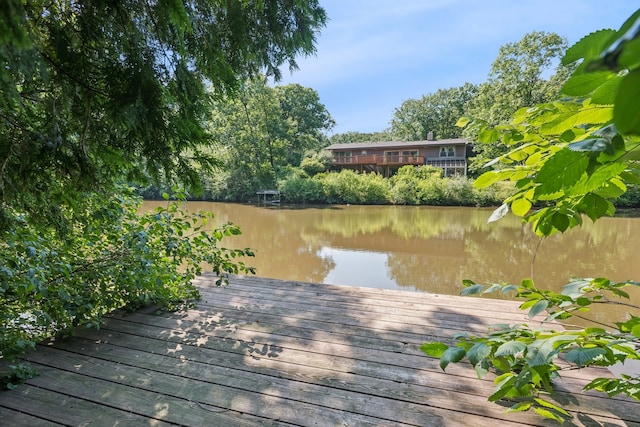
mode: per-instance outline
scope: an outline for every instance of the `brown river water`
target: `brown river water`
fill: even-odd
[[[187,202],[187,208],[192,211],[213,211],[218,225],[228,222],[238,224],[244,234],[223,240],[221,246],[254,249],[257,257],[246,259],[247,264],[256,267],[258,276],[287,280],[458,295],[462,288],[462,279],[471,279],[478,283],[501,282],[518,283],[525,278],[533,278],[537,286],[560,291],[571,277],[606,277],[615,281],[640,280],[640,254],[636,240],[640,235],[640,217],[603,218],[593,224],[587,217],[581,227],[540,241],[515,215],[487,225],[492,209],[449,207],[377,206],[278,207],[257,205],[201,202]],[[142,210],[149,210],[167,203],[146,201]],[[632,292],[632,302],[640,301],[640,292]]]

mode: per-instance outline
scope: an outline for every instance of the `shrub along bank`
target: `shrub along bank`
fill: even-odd
[[[407,166],[400,168],[397,174],[387,179],[376,173],[363,174],[348,170],[320,173],[310,177],[304,173],[292,174],[278,184],[284,199],[287,203],[314,204],[384,204],[417,205],[476,206],[491,206],[500,205],[503,198],[509,195],[510,186],[494,186],[480,190],[473,187],[473,180],[463,177],[442,178],[440,168]]]
[[[514,191],[513,186],[503,182],[481,189],[474,187],[474,180],[463,177],[442,177],[441,169],[425,166],[404,166],[394,176],[387,178],[375,173],[358,173],[351,170],[343,170],[339,172],[319,172],[300,167],[289,167],[281,172],[277,185],[261,183],[238,185],[228,185],[228,180],[215,176],[206,176],[202,178],[202,193],[189,195],[189,200],[239,202],[249,202],[256,201],[255,192],[260,189],[272,189],[276,187],[281,191],[283,202],[291,204],[386,204],[409,205],[460,206],[499,206]],[[640,186],[629,184],[626,193],[614,202],[618,208],[640,208]],[[164,192],[171,191],[165,186],[152,186],[138,190],[142,197],[149,200],[161,199]]]

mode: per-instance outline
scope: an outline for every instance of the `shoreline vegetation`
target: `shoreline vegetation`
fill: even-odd
[[[513,193],[514,189],[509,183],[503,182],[481,189],[474,187],[474,179],[461,176],[443,178],[439,169],[426,166],[405,166],[399,170],[397,174],[387,178],[375,173],[362,174],[349,170],[343,170],[339,172],[322,172],[311,176],[303,171],[294,171],[276,185],[274,189],[281,190],[282,204],[305,205],[359,204],[364,205],[406,205],[492,207],[499,206]],[[234,192],[216,188],[203,179],[203,191],[199,194],[188,195],[188,200],[199,201],[230,202],[257,202],[256,192],[265,189],[256,187],[254,191]],[[628,186],[628,191],[614,203],[618,209],[640,209],[640,185]],[[164,187],[152,185],[144,188],[139,188],[139,194],[146,200],[162,200],[162,194],[167,191]]]

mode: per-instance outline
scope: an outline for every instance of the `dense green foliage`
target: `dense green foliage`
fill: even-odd
[[[498,56],[492,65],[488,80],[479,86],[477,94],[466,107],[464,114],[491,126],[506,124],[515,112],[521,108],[552,101],[558,98],[561,87],[568,77],[572,68],[570,64],[561,64],[560,60],[567,48],[566,40],[554,33],[535,32],[525,35],[519,42],[506,44],[500,48]],[[472,174],[482,169],[488,161],[505,153],[509,149],[500,140],[475,145],[476,156],[469,165]],[[463,135],[476,143],[478,135],[475,127],[468,127]]]
[[[545,236],[582,224],[584,216],[594,220],[614,213],[613,201],[625,193],[628,183],[640,182],[640,107],[637,102],[640,91],[640,9],[617,31],[605,30],[590,34],[568,49],[562,61],[566,66],[580,61],[560,91],[567,97],[557,101],[519,110],[508,125],[487,128],[484,121],[471,122],[477,127],[481,139],[489,141],[499,140],[511,150],[494,160],[504,168],[484,173],[475,183],[479,187],[491,185],[501,181],[514,181],[516,190],[492,216],[490,220],[502,218],[509,210],[529,223],[537,234]],[[610,366],[631,359],[640,359],[640,317],[630,316],[624,321],[567,332],[553,330],[551,326],[540,330],[524,325],[501,327],[486,337],[459,336],[453,346],[442,343],[427,343],[422,348],[426,353],[440,358],[443,370],[451,362],[458,362],[466,356],[481,377],[492,369],[498,373],[495,392],[488,400],[515,399],[509,411],[535,410],[540,415],[563,422],[568,413],[558,404],[539,396],[553,392],[553,382],[566,369],[593,365]],[[640,282],[630,281],[616,283],[604,278],[572,280],[560,294],[541,289],[527,279],[518,286],[499,283],[485,286],[466,281],[464,294],[471,294],[515,290],[518,297],[526,300],[521,306],[533,318],[546,312],[545,320],[567,319],[586,310],[594,303],[620,304],[638,308],[615,298],[630,298],[624,287],[640,287]],[[610,396],[623,393],[640,400],[640,376],[623,375],[618,378],[596,378],[584,388],[605,392]],[[570,366],[558,361],[561,355]]]
[[[440,139],[457,138],[462,136],[462,129],[456,126],[457,120],[465,114],[465,108],[476,96],[478,88],[469,83],[459,87],[439,90],[432,94],[425,95],[419,99],[411,99],[404,101],[400,107],[395,110],[391,123],[391,129],[394,139],[412,141],[427,140],[429,132],[433,133],[433,138]]]
[[[526,107],[556,99],[562,85],[569,76],[570,67],[559,63],[567,48],[567,41],[555,33],[533,32],[525,35],[520,41],[501,46],[497,57],[493,62],[487,81],[481,85],[475,97],[471,101],[470,105],[466,107],[466,114],[478,119],[482,119],[492,126],[508,122],[513,114],[522,107]]]
[[[487,399],[492,402],[512,398],[512,406],[506,411],[513,412],[532,410],[542,416],[562,422],[571,415],[559,403],[552,401],[555,380],[559,380],[563,371],[588,366],[610,366],[630,360],[640,360],[637,345],[640,340],[640,318],[632,316],[628,319],[612,324],[599,324],[580,330],[557,331],[552,327],[535,327],[527,324],[517,325],[495,325],[487,336],[480,337],[464,334],[455,337],[456,344],[451,346],[440,342],[425,343],[421,348],[427,354],[440,358],[440,366],[444,371],[450,363],[460,362],[465,357],[474,367],[479,378],[483,378],[492,370],[496,372],[494,393]],[[530,280],[526,279],[519,285],[497,283],[486,286],[466,280],[463,295],[515,292],[515,297],[527,300],[520,307],[528,312],[531,320],[544,313],[542,321],[566,320],[576,315],[582,317],[593,304],[610,303],[632,306],[617,299],[629,297],[623,288],[640,286],[639,282],[630,281],[615,283],[603,278],[591,279],[574,279],[559,293],[540,289]],[[626,394],[640,401],[640,382],[637,376],[623,375],[619,378],[595,378],[585,386],[585,390],[599,390],[611,396]],[[541,397],[547,394],[551,399]]]
[[[493,64],[487,81],[478,86],[467,83],[459,87],[439,90],[416,99],[405,100],[394,112],[390,129],[383,132],[367,134],[349,132],[332,136],[331,143],[404,140],[411,141],[428,139],[429,131],[438,139],[464,137],[475,143],[477,139],[477,127],[469,127],[463,130],[455,124],[461,116],[469,116],[492,126],[507,123],[514,112],[522,107],[555,100],[558,96],[560,88],[568,77],[572,68],[572,64],[560,64],[560,60],[566,49],[566,41],[555,33],[534,32],[526,35],[519,41],[502,46]],[[499,140],[475,145],[476,154],[470,165],[470,175],[474,176],[490,160],[504,153],[508,149]]]
[[[305,157],[300,163],[300,168],[305,174],[309,176],[313,176],[319,173],[329,170],[332,164],[332,157],[330,152],[326,150],[322,150],[316,153],[309,152]]]
[[[280,183],[280,189],[286,202],[293,203],[348,204],[388,204],[421,205],[474,206],[495,206],[511,192],[509,186],[495,186],[480,190],[473,187],[473,181],[463,177],[443,178],[441,169],[426,167],[403,166],[392,178],[385,178],[378,174],[362,174],[349,170],[320,173],[310,177],[305,174],[292,174]]]
[[[620,56],[626,63],[615,64],[615,68],[605,70],[601,69],[599,53],[624,35],[628,24],[617,32],[611,30],[598,32],[586,37],[569,49],[563,60],[568,63],[581,59],[581,64],[562,88],[562,93],[572,97],[519,110],[509,125],[491,128],[480,122],[480,139],[485,142],[498,139],[512,150],[494,160],[503,166],[500,170],[487,172],[478,178],[475,185],[482,187],[500,181],[513,181],[518,190],[496,214],[496,219],[510,207],[511,211],[531,223],[535,232],[544,236],[582,224],[582,213],[594,220],[614,213],[614,201],[626,192],[628,183],[633,184],[640,182],[638,163],[640,156],[640,125],[637,121],[638,108],[634,98],[628,98],[628,94],[638,90],[635,79],[640,73],[640,64],[636,64],[626,56]],[[532,210],[532,206],[545,202],[544,208]],[[627,68],[630,72],[619,72]],[[479,124],[472,121],[471,126]]]
[[[114,2],[86,1],[79,3],[65,0],[24,2],[9,0],[9,15],[2,15],[0,57],[4,66],[0,68],[0,114],[3,118],[0,130],[0,200],[16,209],[42,213],[41,218],[56,218],[56,201],[50,199],[50,193],[61,193],[73,198],[77,189],[98,188],[128,174],[130,178],[176,172],[194,186],[198,184],[198,166],[210,166],[212,159],[202,152],[201,145],[211,142],[205,126],[210,110],[210,91],[217,97],[236,89],[246,76],[262,71],[277,76],[279,67],[287,61],[294,67],[296,54],[313,53],[316,32],[325,22],[325,14],[315,1],[278,0],[273,2],[233,1],[224,3],[202,0],[189,3],[160,1],[152,5],[136,0]]]
[[[236,99],[221,99],[215,103],[210,128],[217,142],[211,151],[223,162],[224,168],[209,176],[217,176],[220,182],[217,199],[228,200],[251,200],[258,189],[275,189],[277,180],[286,174],[288,165],[299,166],[307,152],[314,152],[329,144],[323,132],[332,129],[334,122],[314,90],[297,85],[269,87],[263,79],[258,78],[245,83]]]
[[[358,132],[352,131],[339,134],[335,134],[330,137],[331,144],[347,143],[360,142],[377,142],[392,141],[398,138],[389,130],[385,130],[385,131],[369,133]]]
[[[224,277],[224,273],[248,270],[233,258],[251,251],[228,251],[217,246],[221,238],[240,232],[231,225],[216,229],[211,226],[211,214],[184,215],[175,202],[159,211],[138,216],[139,200],[121,183],[146,181],[150,177],[163,177],[167,183],[181,182],[197,190],[201,172],[217,162],[211,156],[212,137],[208,127],[213,101],[237,93],[246,79],[259,73],[279,77],[279,68],[287,63],[294,68],[297,55],[314,53],[315,37],[327,18],[315,0],[231,1],[196,0],[191,2],[121,0],[116,2],[55,0],[47,1],[5,0],[0,10],[0,249],[0,359],[14,358],[40,338],[79,325],[98,325],[102,315],[115,308],[153,302],[175,308],[198,296],[190,281],[205,265]]]
[[[122,306],[135,307],[153,302],[165,304],[169,309],[185,305],[199,295],[191,281],[207,265],[218,273],[235,273],[248,270],[242,262],[232,263],[233,258],[251,254],[250,250],[229,250],[220,248],[217,243],[224,237],[240,233],[239,229],[231,224],[215,230],[212,225],[213,213],[185,214],[177,201],[167,201],[167,207],[141,214],[137,213],[142,200],[135,197],[130,189],[120,188],[117,196],[107,199],[88,192],[81,207],[75,207],[70,228],[60,240],[52,229],[47,233],[31,224],[23,217],[15,219],[22,224],[7,234],[9,238],[1,243],[2,265],[0,269],[3,303],[0,309],[2,323],[4,327],[0,343],[3,357],[11,358],[24,350],[23,346],[33,346],[34,340],[79,325],[98,326],[102,315]]]
[[[331,164],[329,154],[321,149],[330,143],[324,133],[334,127],[334,122],[315,90],[295,84],[271,87],[262,75],[244,82],[233,97],[221,97],[214,102],[208,125],[214,142],[203,151],[216,159],[219,167],[212,169],[198,168],[201,191],[189,197],[193,199],[227,201],[253,201],[257,190],[275,189],[278,182],[290,174],[292,169],[299,167],[310,175],[326,171]],[[166,180],[139,189],[144,198],[157,199],[172,184]]]

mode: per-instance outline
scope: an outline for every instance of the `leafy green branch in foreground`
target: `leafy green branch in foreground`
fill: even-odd
[[[240,233],[239,227],[229,224],[212,228],[213,212],[188,213],[178,201],[167,201],[167,205],[151,212],[139,213],[141,200],[133,196],[129,188],[120,188],[117,195],[86,194],[82,204],[64,212],[67,232],[62,236],[50,229],[33,225],[24,214],[15,213],[12,222],[17,225],[1,234],[0,247],[0,322],[3,332],[0,338],[0,359],[12,361],[41,340],[78,326],[99,327],[103,316],[117,308],[133,308],[152,303],[170,310],[176,310],[190,305],[200,294],[191,281],[207,267],[218,275],[217,285],[223,284],[230,273],[253,273],[254,269],[244,264],[243,258],[254,254],[250,249],[230,249],[219,246],[223,239]]]
[[[568,49],[562,62],[566,65],[581,61],[561,90],[567,98],[518,110],[508,125],[490,127],[480,120],[460,119],[458,125],[475,127],[481,142],[491,143],[499,140],[512,149],[486,165],[492,169],[479,177],[474,185],[481,188],[503,181],[514,183],[514,192],[489,218],[490,222],[502,218],[510,211],[530,224],[535,233],[544,237],[581,225],[585,216],[594,221],[615,212],[613,202],[627,191],[627,184],[640,182],[640,74],[640,9],[616,31],[604,30],[590,34]],[[590,327],[570,331],[549,329],[549,322],[580,316],[595,304],[614,304],[637,309],[635,305],[626,302],[630,297],[624,288],[640,286],[636,281],[614,282],[604,278],[572,280],[561,293],[539,289],[531,280],[524,280],[520,285],[494,284],[488,287],[465,280],[465,295],[484,293],[516,291],[516,297],[525,300],[520,306],[539,327],[527,325],[497,325],[485,338],[461,334],[454,337],[454,346],[439,342],[425,343],[421,348],[427,355],[440,358],[441,369],[467,358],[481,378],[492,370],[497,374],[494,393],[488,399],[493,402],[507,398],[513,403],[507,411],[516,412],[532,410],[541,416],[561,422],[572,416],[560,405],[551,401],[555,381],[563,371],[591,366],[609,366],[640,358],[640,317],[628,314],[626,320],[608,326],[596,322]],[[611,397],[621,393],[640,401],[640,376],[622,375],[616,378],[594,378],[584,389],[605,392]],[[536,319],[544,313],[545,317],[542,324]]]
[[[628,299],[628,294],[621,289],[631,286],[640,286],[637,282],[614,283],[601,278],[572,280],[561,293],[538,289],[531,280],[524,280],[519,286],[508,284],[493,284],[487,287],[467,280],[462,294],[471,295],[515,291],[517,297],[525,300],[520,306],[539,327],[528,325],[493,325],[487,337],[478,337],[462,334],[453,337],[456,342],[453,346],[440,342],[425,343],[420,349],[430,356],[440,358],[440,366],[444,371],[449,364],[462,361],[465,357],[473,366],[479,378],[483,378],[492,370],[496,372],[495,389],[488,401],[495,402],[501,399],[511,399],[515,402],[507,411],[522,411],[531,409],[541,415],[561,422],[570,415],[559,405],[540,396],[553,394],[553,381],[560,378],[562,371],[592,366],[611,366],[632,359],[640,359],[637,349],[640,342],[640,317],[631,316],[629,320],[611,325],[602,325],[608,328],[592,327],[580,330],[553,330],[537,320],[542,313],[548,312],[543,322],[569,318],[577,313],[587,312],[590,305],[610,301],[613,296]],[[614,379],[602,378],[595,379],[585,386],[585,390],[592,389],[605,392],[612,396],[623,393],[640,400],[639,378],[627,376]]]
[[[638,26],[640,15],[638,10],[618,31],[604,30],[590,34],[570,48],[563,59],[563,63],[582,61],[562,88],[563,98],[551,103],[541,104],[518,110],[509,124],[490,128],[482,120],[460,119],[458,125],[478,128],[479,143],[491,143],[498,140],[513,149],[485,165],[494,168],[479,177],[475,186],[482,188],[501,181],[514,182],[516,190],[493,215],[492,219],[499,219],[510,210],[531,224],[537,235],[546,236],[582,224],[582,213],[593,220],[615,213],[612,201],[626,192],[628,183],[640,183],[640,108],[636,101],[640,96],[640,30]],[[619,52],[616,61],[605,59],[610,68],[602,69],[602,63],[614,46]]]

